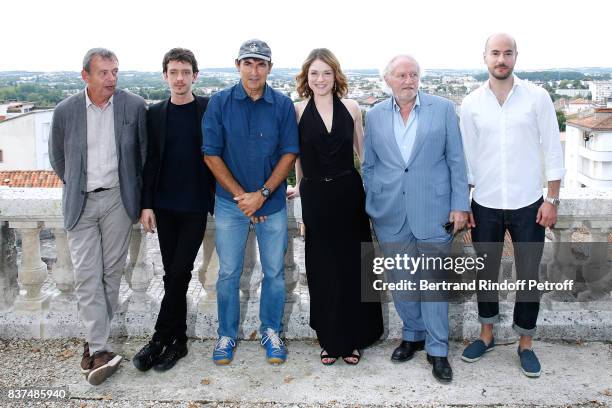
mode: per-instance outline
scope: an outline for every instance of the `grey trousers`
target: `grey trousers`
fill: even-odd
[[[86,336],[91,354],[101,350],[112,351],[108,342],[111,320],[118,306],[119,289],[127,254],[132,227],[132,223],[125,210],[120,195],[119,187],[97,193],[88,193],[83,213],[75,227],[67,232],[68,244],[74,269],[75,285],[79,314],[86,330]]]

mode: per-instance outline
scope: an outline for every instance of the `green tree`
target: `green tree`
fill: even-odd
[[[561,132],[565,132],[566,130],[566,118],[565,114],[561,111],[557,110],[556,113],[559,129]]]

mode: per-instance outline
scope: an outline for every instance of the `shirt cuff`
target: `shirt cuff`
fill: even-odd
[[[222,150],[220,149],[213,148],[209,147],[206,147],[202,148],[202,153],[207,156],[221,156],[222,154]]]
[[[289,153],[299,155],[299,148],[297,147],[287,147],[285,148],[279,149],[279,153],[280,155],[289,154]]]
[[[550,181],[561,180],[565,174],[566,170],[563,168],[558,168],[556,169],[547,169],[546,171],[547,181]]]

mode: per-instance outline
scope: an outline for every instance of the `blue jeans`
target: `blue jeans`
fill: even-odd
[[[218,280],[216,284],[219,322],[218,335],[237,339],[240,316],[240,302],[239,297],[240,279],[243,268],[245,249],[250,227],[250,220],[238,207],[235,203],[218,196],[215,203],[215,236],[220,268]],[[260,330],[262,334],[268,327],[279,333],[282,331],[282,320],[284,312],[285,292],[284,261],[288,239],[286,206],[281,210],[268,216],[266,221],[254,225],[263,273],[263,279],[260,300]]]
[[[425,340],[425,348],[428,354],[432,356],[444,357],[448,356],[448,338],[449,334],[448,311],[448,303],[443,296],[433,297],[428,297],[419,290],[419,280],[431,278],[419,268],[411,275],[395,270],[389,271],[388,277],[391,282],[398,282],[404,278],[416,283],[416,290],[409,294],[393,291],[392,293],[395,307],[403,323],[402,340],[414,342]],[[450,254],[452,235],[447,234],[422,240],[415,238],[406,220],[400,232],[392,237],[378,236],[378,240],[385,257],[393,257],[398,254],[406,254],[411,257],[418,257],[422,254],[426,256],[434,257],[439,256],[443,257]]]

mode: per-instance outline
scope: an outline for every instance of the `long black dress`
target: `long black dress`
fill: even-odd
[[[372,242],[369,222],[365,209],[365,195],[361,178],[354,166],[353,157],[353,143],[354,123],[351,115],[341,100],[334,95],[332,130],[328,132],[312,98],[308,103],[299,122],[300,158],[304,177],[300,184],[303,220],[306,228],[305,243],[305,260],[310,299],[310,326],[316,331],[321,347],[332,356],[349,356],[353,350],[367,347],[379,339],[383,331],[382,315],[380,302],[361,302],[361,242]]]

